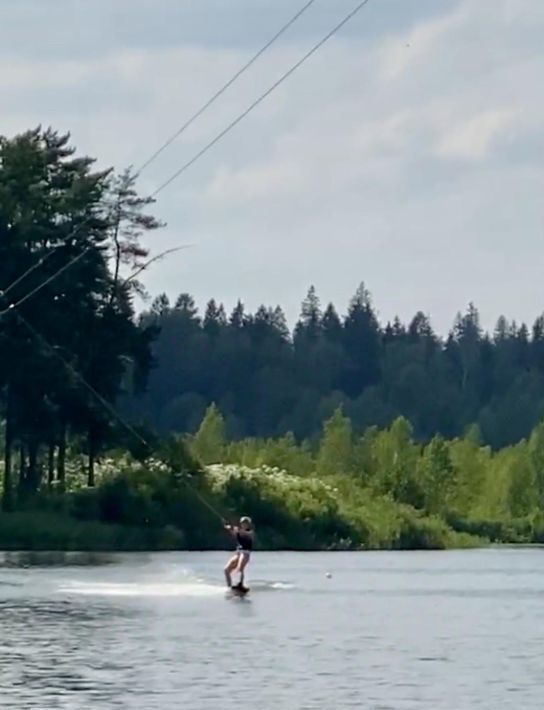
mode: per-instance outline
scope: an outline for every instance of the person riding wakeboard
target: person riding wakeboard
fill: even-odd
[[[228,588],[242,591],[246,589],[244,586],[244,576],[245,570],[249,562],[253,546],[254,532],[252,521],[248,516],[241,517],[238,525],[233,525],[225,523],[225,529],[229,531],[236,541],[236,553],[229,560],[224,569],[225,577]],[[240,576],[238,584],[233,586],[232,581],[232,574],[235,570]]]

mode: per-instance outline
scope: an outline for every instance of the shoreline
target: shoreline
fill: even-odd
[[[189,552],[228,552],[232,549],[229,544],[215,528],[198,527],[185,529],[173,525],[159,526],[134,526],[108,523],[90,519],[82,519],[50,511],[28,510],[0,514],[0,553],[24,552],[69,553]],[[544,544],[538,540],[507,540],[503,541],[457,531],[450,528],[449,534],[440,538],[417,536],[413,538],[399,536],[392,540],[384,540],[384,544],[362,544],[348,539],[332,539],[324,534],[300,535],[298,528],[278,536],[273,528],[261,527],[257,552],[373,552],[396,551],[438,551],[467,549],[512,548],[544,548]]]

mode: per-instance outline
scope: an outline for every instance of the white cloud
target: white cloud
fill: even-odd
[[[385,41],[381,50],[382,60],[382,77],[387,80],[398,80],[408,71],[413,70],[425,62],[431,61],[435,52],[439,51],[443,42],[448,41],[455,32],[463,27],[470,15],[468,4],[457,6],[452,12],[442,17],[421,23],[404,34],[398,34]]]
[[[441,140],[437,147],[437,154],[446,158],[461,159],[476,161],[486,158],[494,142],[512,126],[517,114],[514,110],[503,108],[483,112],[451,128]]]
[[[149,290],[192,291],[200,301],[213,295],[232,304],[239,295],[253,308],[261,302],[283,302],[292,318],[309,283],[316,283],[324,300],[333,299],[341,308],[362,278],[367,282],[384,317],[410,317],[418,308],[431,313],[439,330],[446,331],[455,312],[471,299],[481,304],[485,322],[490,325],[501,311],[520,320],[533,317],[544,306],[537,269],[541,239],[544,129],[541,39],[544,28],[544,6],[529,0],[469,0],[416,4],[427,10],[413,20],[415,3],[392,0],[371,4],[346,33],[335,39],[161,197],[156,211],[169,222],[169,229],[153,238],[157,247],[197,242],[196,248],[160,265],[148,275]],[[133,1],[132,18],[141,13],[141,37],[134,23],[127,41],[101,39],[103,49],[67,59],[41,46],[39,62],[31,50],[0,54],[0,86],[3,95],[2,132],[22,130],[42,122],[70,131],[81,150],[100,157],[103,164],[139,164],[248,58],[247,37],[236,46],[231,30],[245,19],[249,0],[230,0],[229,49],[215,39],[206,44],[167,33],[168,17],[152,15],[150,0]],[[345,8],[335,3],[335,13],[308,16],[300,29],[273,50],[151,167],[142,180],[142,188],[152,190],[277,78]],[[87,15],[95,30],[105,24],[105,2],[101,1]],[[283,1],[275,22],[279,26],[291,6]],[[397,17],[409,7],[412,15],[400,23]],[[169,1],[169,12],[176,13],[181,4]],[[263,1],[271,18],[275,5]],[[199,10],[199,33],[206,26]],[[269,35],[270,23],[260,31]]]

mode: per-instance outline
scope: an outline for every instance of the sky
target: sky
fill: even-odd
[[[406,322],[422,309],[440,334],[447,334],[456,314],[473,301],[480,311],[483,326],[491,330],[499,315],[531,323],[544,309],[542,269],[544,193],[544,52],[544,4],[539,0],[372,0],[346,27],[206,155],[158,196],[154,211],[168,226],[147,240],[153,254],[181,244],[191,247],[160,262],[145,274],[148,294],[191,292],[201,307],[213,296],[230,309],[240,297],[250,311],[261,305],[282,305],[291,324],[298,317],[301,299],[313,284],[324,306],[331,300],[342,313],[362,280],[368,288],[383,323],[397,315]],[[39,124],[70,133],[77,150],[97,158],[99,166],[138,167],[303,5],[305,0],[14,0],[0,3],[0,133],[9,137]],[[357,4],[356,0],[317,0],[298,22],[204,115],[139,176],[140,192],[150,194],[261,94]]]

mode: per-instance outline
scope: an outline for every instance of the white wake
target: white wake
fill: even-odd
[[[72,582],[65,584],[59,588],[59,592],[65,594],[94,596],[127,597],[203,597],[220,595],[225,593],[224,587],[197,581],[193,582],[173,583],[95,583]]]

